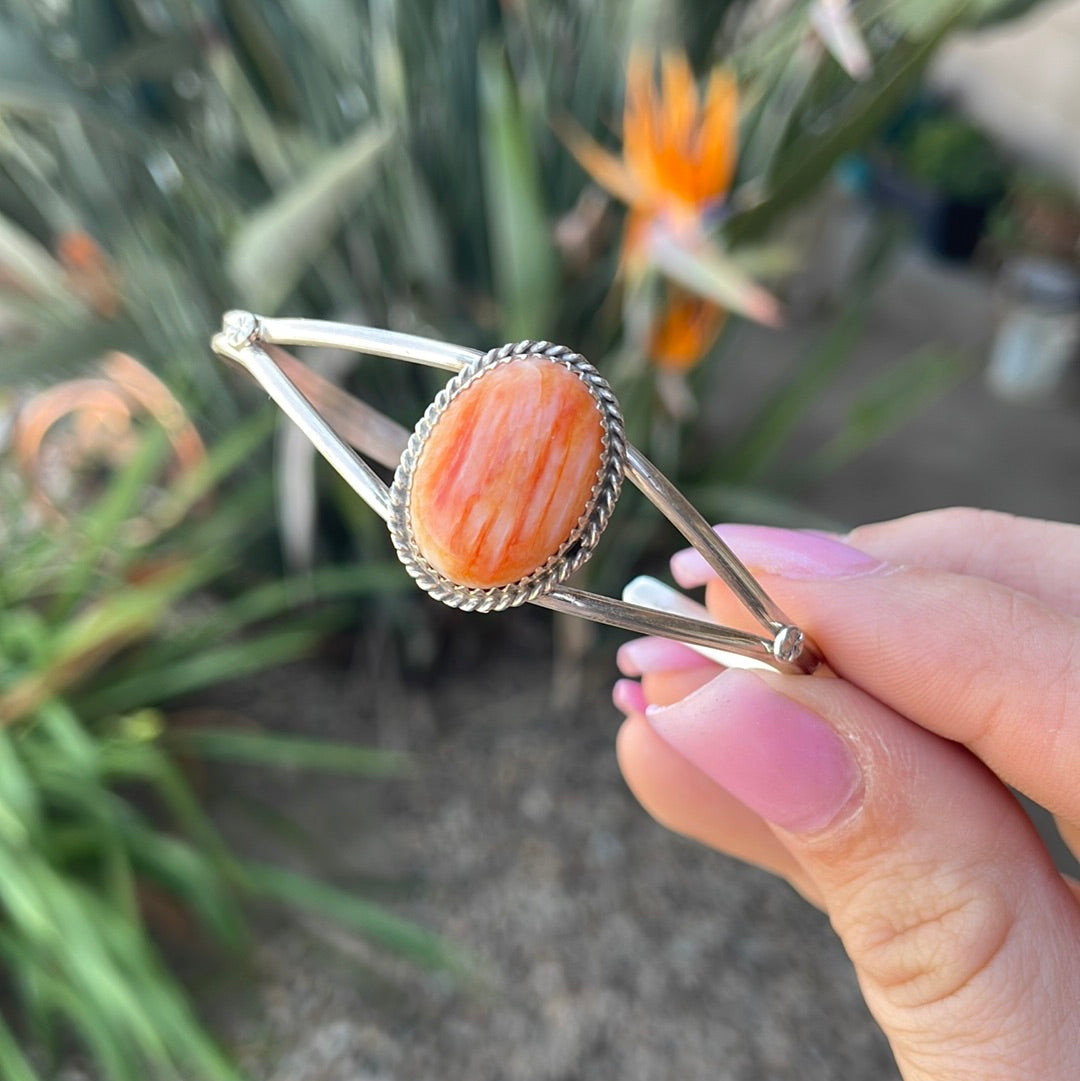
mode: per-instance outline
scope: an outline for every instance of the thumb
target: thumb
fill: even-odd
[[[648,708],[647,721],[660,737],[719,786],[764,818],[813,882],[855,966],[867,1002],[888,1037],[907,1081],[1014,1081],[1031,1078],[1060,1081],[1080,1077],[1080,1049],[1075,1040],[1075,1005],[1080,999],[1080,904],[1057,871],[1023,812],[1003,784],[969,751],[910,722],[844,680],[776,676],[729,670],[672,706]]]

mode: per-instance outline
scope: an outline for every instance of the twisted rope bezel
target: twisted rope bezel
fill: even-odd
[[[608,383],[584,357],[564,346],[541,340],[524,340],[500,346],[473,360],[447,383],[421,416],[400,459],[389,493],[390,510],[388,525],[396,553],[416,585],[444,604],[467,611],[493,612],[527,603],[557,588],[590,558],[618,500],[624,474],[626,447],[623,420],[619,404]],[[513,361],[536,357],[560,364],[578,377],[596,404],[601,417],[602,433],[601,461],[587,505],[569,535],[546,561],[523,578],[504,586],[482,589],[461,585],[443,575],[430,564],[417,547],[409,506],[413,473],[432,430],[457,396],[495,368]]]

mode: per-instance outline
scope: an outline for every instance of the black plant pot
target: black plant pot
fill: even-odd
[[[945,260],[963,262],[970,260],[982,238],[990,212],[999,200],[1001,194],[990,194],[978,200],[959,198],[931,189],[889,163],[877,162],[873,171],[872,194],[881,206],[902,213],[909,219],[923,244],[930,253]]]
[[[936,200],[936,204],[922,222],[923,241],[932,253],[946,260],[964,262],[971,259],[984,232],[987,221],[993,202],[975,202],[941,196]]]

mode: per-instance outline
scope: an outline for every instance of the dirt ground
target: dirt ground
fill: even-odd
[[[512,633],[501,640],[507,655],[439,678],[428,691],[385,687],[381,703],[372,703],[362,664],[350,671],[295,667],[261,682],[240,706],[274,728],[308,730],[311,716],[331,717],[330,734],[411,747],[420,760],[417,780],[372,785],[296,774],[283,778],[272,799],[317,840],[296,865],[362,890],[389,881],[407,886],[391,905],[439,932],[477,960],[486,987],[478,991],[456,989],[446,980],[382,961],[333,929],[285,920],[266,923],[258,952],[260,985],[252,998],[225,1003],[230,1029],[258,1081],[379,1081],[450,1078],[477,1081],[701,1079],[879,1079],[891,1076],[888,1052],[860,1000],[848,965],[823,918],[781,883],[661,830],[636,805],[618,775],[611,748],[618,720],[609,702],[609,674],[598,675],[575,710],[552,709],[549,662],[520,656],[535,634]],[[236,825],[237,796],[257,796],[266,778],[233,776],[233,792],[224,802],[235,839],[249,852],[265,845]],[[380,710],[397,698],[392,719]]]
[[[349,665],[293,667],[224,693],[221,701],[270,727],[409,749],[419,764],[416,779],[375,784],[296,773],[281,777],[232,771],[218,801],[227,831],[250,852],[266,852],[269,844],[242,809],[249,798],[268,798],[311,835],[301,857],[270,844],[275,856],[376,897],[438,932],[477,960],[486,985],[478,992],[387,959],[330,927],[282,918],[262,919],[255,991],[233,992],[232,981],[215,980],[205,998],[258,1081],[668,1081],[884,1081],[897,1075],[884,1041],[861,1002],[851,970],[826,921],[781,883],[663,831],[635,804],[618,775],[611,748],[619,719],[609,701],[614,635],[573,709],[553,706],[550,649],[540,623],[528,612],[461,619],[459,635],[477,637],[426,687],[403,685],[378,658],[355,656]],[[1080,408],[1067,392],[1050,404],[1020,407],[994,400],[977,373],[911,425],[807,495],[813,510],[852,523],[953,503],[969,504],[1080,521]],[[987,282],[910,257],[902,261],[867,331],[856,376],[871,375],[931,336],[977,351],[985,346],[994,316]],[[714,421],[720,425],[806,335],[804,324],[779,335],[745,329]],[[815,412],[808,443],[834,428],[848,404],[838,393]],[[498,632],[473,631],[478,618],[502,619]]]

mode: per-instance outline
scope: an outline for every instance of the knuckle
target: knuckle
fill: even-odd
[[[984,881],[958,877],[951,883],[941,882],[939,867],[913,868],[863,890],[849,910],[859,913],[838,929],[869,990],[890,1008],[912,1012],[944,1007],[971,1016],[989,1008],[1000,979],[995,977],[1016,925],[1016,915],[1003,895]]]

